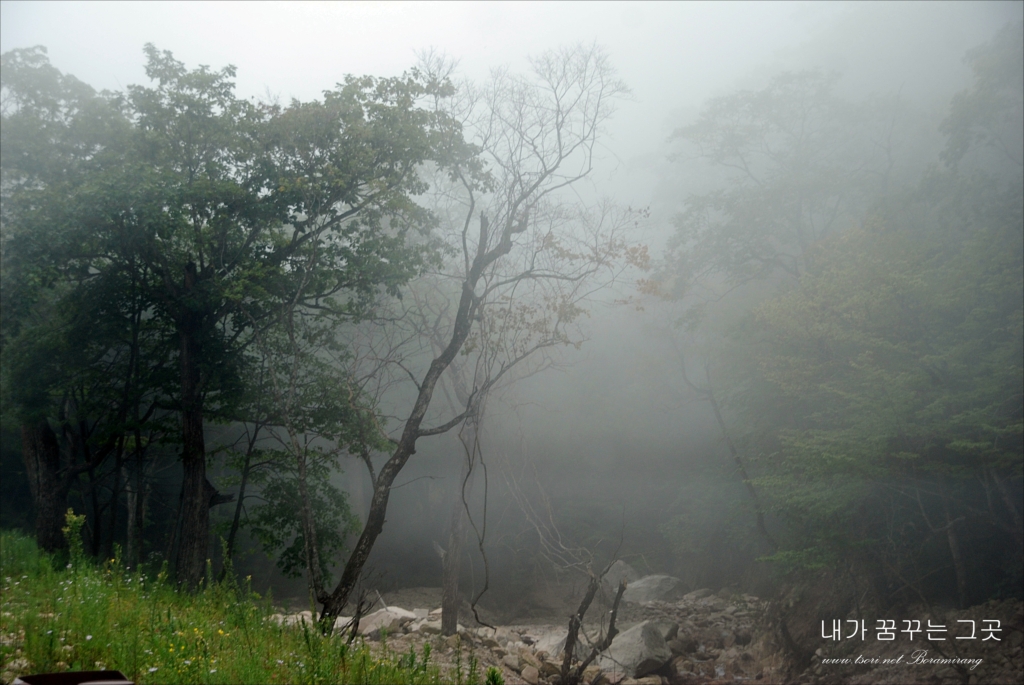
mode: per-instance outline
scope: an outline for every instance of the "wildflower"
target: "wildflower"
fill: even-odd
[[[283,660],[277,660],[277,664],[282,665],[284,664]]]
[[[86,641],[90,641],[93,637],[92,635],[86,635]]]
[[[191,665],[191,660],[185,660],[182,662],[186,665]]]
[[[153,673],[157,671],[158,671],[158,667],[150,667],[148,670],[149,673]]]
[[[217,670],[215,667],[214,669],[210,669],[209,673],[210,672],[212,674],[217,672]]]

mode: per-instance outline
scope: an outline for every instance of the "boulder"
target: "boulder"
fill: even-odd
[[[513,654],[506,654],[503,658],[503,664],[510,669],[516,672],[519,672],[521,667],[520,665],[520,661],[517,655]]]
[[[655,625],[666,642],[673,640],[677,636],[679,627],[677,623],[666,621],[656,621]]]
[[[560,674],[561,665],[551,661],[542,661],[540,668],[541,675],[547,678]]]
[[[553,657],[561,653],[564,649],[568,631],[566,628],[559,628],[543,635],[537,640],[534,646],[538,652],[544,651]]]
[[[654,621],[645,621],[616,636],[608,650],[597,660],[597,665],[610,674],[621,674],[627,677],[639,678],[647,675],[658,669],[673,657]]]
[[[714,591],[708,588],[702,588],[686,593],[683,597],[684,600],[694,601],[713,595]]]
[[[569,632],[567,628],[556,628],[556,629],[539,637],[534,645],[534,649],[539,652],[547,652],[550,658],[556,660],[560,660],[559,656],[565,648],[565,638],[568,637]],[[590,650],[586,650],[583,641],[578,638],[574,653],[579,657],[582,650],[586,654],[590,653]]]
[[[436,620],[422,619],[415,621],[410,627],[410,632],[418,632],[422,634],[440,634],[441,630],[441,622],[438,617]]]
[[[385,607],[362,618],[359,627],[359,634],[366,635],[374,631],[385,630],[392,633],[398,631],[404,623],[412,621],[417,618],[413,612],[397,607]]]
[[[522,669],[521,676],[529,685],[538,685],[539,681],[539,672],[537,668],[533,666],[528,666]]]
[[[681,583],[680,579],[665,575],[650,575],[629,583],[623,596],[624,601],[635,603],[644,603],[668,599]]]
[[[607,587],[612,592],[616,591],[620,581],[624,579],[628,583],[632,583],[640,578],[640,574],[632,567],[627,563],[620,559],[613,563],[604,577],[603,580]]]

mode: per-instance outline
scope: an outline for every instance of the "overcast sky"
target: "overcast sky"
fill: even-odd
[[[961,62],[964,51],[990,37],[1005,22],[1020,16],[1023,3],[766,3],[714,2],[710,3],[372,2],[305,3],[287,2],[4,2],[0,3],[0,47],[3,51],[36,45],[47,46],[52,64],[99,89],[116,89],[144,81],[142,46],[150,41],[189,65],[236,66],[239,95],[311,99],[349,74],[397,75],[415,62],[417,50],[433,47],[461,60],[463,74],[482,81],[496,65],[524,69],[528,55],[579,41],[604,45],[634,97],[620,108],[597,183],[624,201],[645,205],[644,189],[652,187],[651,160],[665,160],[667,135],[708,97],[756,83],[781,69],[815,67],[841,70],[858,90],[884,90],[907,86],[929,92],[967,77]]]

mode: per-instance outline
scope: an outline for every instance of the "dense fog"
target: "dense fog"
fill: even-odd
[[[234,572],[291,609],[308,608],[313,595],[296,472],[271,465],[248,481],[243,508],[235,508],[248,460],[306,450],[315,502],[334,502],[322,525],[324,589],[339,583],[371,511],[375,477],[384,477],[432,366],[447,347],[464,287],[480,298],[472,328],[445,364],[419,430],[452,423],[448,431],[415,439],[391,486],[382,529],[359,568],[357,588],[371,593],[442,586],[443,562],[463,510],[458,591],[495,622],[568,615],[593,574],[622,558],[640,573],[678,577],[681,591],[728,588],[769,598],[821,571],[860,579],[880,607],[920,600],[961,607],[1020,594],[1021,449],[1021,2],[880,3],[134,4],[4,2],[2,6],[4,330],[2,526],[39,532],[27,449],[44,449],[25,426],[50,426],[68,470],[109,444],[109,455],[66,482],[66,504],[86,516],[86,550],[108,556],[118,545],[140,564],[182,563],[183,453],[199,448],[207,480],[229,501],[210,507],[206,551],[216,575],[224,566],[222,539],[234,535]],[[281,237],[337,220],[301,193],[315,156],[286,124],[318,125],[314,105],[373,99],[399,110],[398,90],[331,91],[349,75],[393,79],[418,67],[417,107],[453,118],[475,150],[450,147],[393,163],[417,167],[379,206],[346,197],[330,201],[371,213],[359,230],[380,230],[371,249],[356,233],[323,249],[342,266],[384,257],[297,314],[283,277],[222,296],[238,310],[209,325],[202,354],[238,353],[195,371],[206,406],[198,448],[189,445],[183,346],[158,294],[137,314],[152,374],[135,424],[109,418],[89,385],[122,363],[114,347],[93,347],[115,307],[94,305],[107,291],[86,290],[104,267],[44,236],[56,225],[99,226],[117,211],[88,215],[88,202],[107,202],[90,165],[116,143],[96,143],[96,156],[51,164],[44,138],[89,107],[69,107],[37,129],[23,121],[48,85],[30,82],[42,63],[99,91],[121,92],[109,129],[67,128],[85,136],[159,125],[147,109],[146,43],[152,73],[171,83],[205,64],[207,77],[233,64],[234,97],[284,124],[266,135],[296,160],[252,202],[294,189]],[[549,177],[543,159],[545,118],[523,124],[554,72],[571,82],[565,92],[608,98],[568,112],[581,142]],[[395,123],[415,145],[434,145],[452,130],[413,113]],[[463,286],[477,255],[509,245],[478,286]],[[132,186],[124,170],[125,207],[151,202],[143,180]],[[315,271],[312,261],[280,268],[288,277]],[[460,178],[487,171],[472,191]],[[348,162],[343,149],[324,176]],[[150,319],[171,333],[145,332]],[[542,200],[523,189],[536,180]]]

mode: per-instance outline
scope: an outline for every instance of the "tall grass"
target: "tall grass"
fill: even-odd
[[[324,637],[311,626],[283,627],[270,619],[271,603],[253,592],[246,582],[243,586],[230,582],[208,584],[195,593],[178,592],[161,571],[155,578],[127,571],[117,558],[98,565],[84,557],[80,545],[71,547],[70,563],[56,569],[53,558],[39,552],[32,540],[15,532],[0,533],[0,573],[2,593],[0,665],[23,659],[21,672],[116,669],[137,683],[290,683],[429,684],[443,682],[439,669],[430,663],[429,648],[422,654],[394,654],[385,647],[372,650],[361,642],[349,644],[339,636]],[[69,517],[69,540],[77,539],[76,521]],[[18,672],[7,670],[4,677],[11,679]]]

